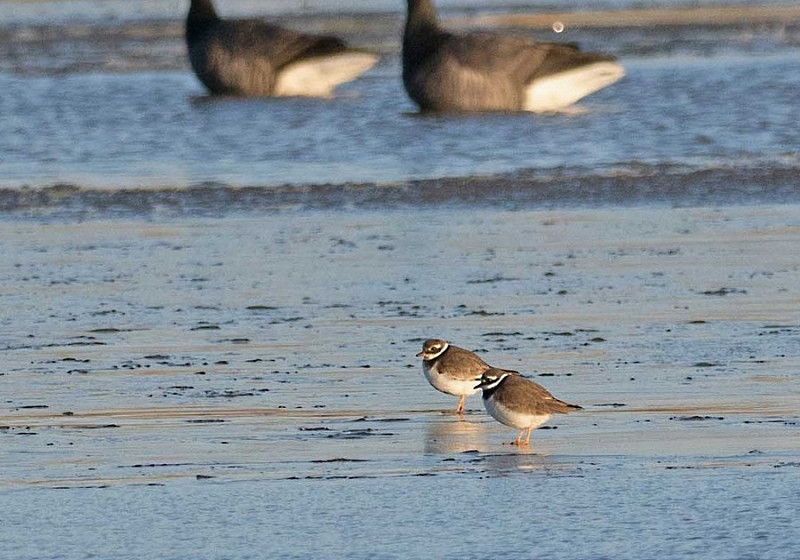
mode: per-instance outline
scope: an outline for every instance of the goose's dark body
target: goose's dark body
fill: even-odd
[[[186,40],[191,66],[201,82],[212,94],[258,96],[303,95],[303,90],[288,87],[281,81],[284,73],[306,63],[311,65],[327,60],[337,59],[359,61],[351,70],[355,77],[373,65],[378,57],[349,48],[344,41],[336,37],[304,34],[256,19],[225,20],[218,16],[211,0],[192,0],[186,20]],[[336,84],[331,86],[310,84],[308,95],[326,95]]]
[[[509,111],[558,109],[621,78],[624,72],[611,56],[599,53],[582,52],[575,45],[535,41],[527,38],[479,32],[458,36],[439,27],[437,14],[431,0],[407,0],[408,13],[403,38],[403,83],[410,98],[424,111]],[[532,87],[556,76],[569,78],[567,86],[573,91],[556,93],[554,97],[547,92],[545,103]]]

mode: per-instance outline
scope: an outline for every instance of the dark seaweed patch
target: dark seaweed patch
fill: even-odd
[[[371,437],[381,437],[392,436],[396,434],[388,432],[380,432],[371,428],[364,429],[360,429],[346,430],[328,435],[325,437],[332,439],[345,439],[345,440],[366,438]]]
[[[491,312],[484,310],[474,310],[466,312],[467,315],[488,317],[489,316],[500,316],[505,314],[501,312]]]
[[[278,319],[276,319],[270,322],[271,325],[275,324],[290,323],[305,320],[305,318],[300,316],[296,316],[294,317],[289,317]]]
[[[724,420],[724,417],[710,416],[693,415],[691,416],[680,416],[670,417],[670,420],[681,421],[697,421],[720,420]]]
[[[492,284],[501,282],[512,281],[516,281],[520,278],[506,277],[501,275],[497,275],[491,278],[471,280],[467,281],[467,284]]]
[[[745,289],[741,289],[724,287],[716,290],[707,290],[702,292],[701,291],[702,295],[715,296],[725,296],[735,294],[746,294],[747,292]]]
[[[310,460],[311,463],[340,463],[361,462],[367,462],[367,459],[354,459],[342,457],[336,457],[338,458]]]
[[[410,418],[405,417],[395,418],[376,418],[365,416],[351,420],[354,422],[364,422],[368,421],[381,422],[401,422],[410,421]]]
[[[204,390],[204,396],[208,398],[233,398],[240,397],[255,396],[255,391],[240,391],[229,389],[221,391],[213,390]]]

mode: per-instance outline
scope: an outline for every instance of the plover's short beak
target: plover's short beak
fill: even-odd
[[[423,357],[425,353],[426,352],[422,351],[418,353],[417,352],[416,357]]]
[[[478,384],[472,388],[476,389],[481,389],[483,386],[483,382],[481,378],[477,378]]]

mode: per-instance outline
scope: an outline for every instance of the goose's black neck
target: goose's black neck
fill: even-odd
[[[434,6],[431,0],[407,0],[407,15],[404,35],[406,39],[410,36],[422,30],[436,29],[438,26],[438,17]]]
[[[201,33],[210,25],[219,21],[219,17],[214,7],[212,0],[192,0],[186,22],[186,28],[187,36],[191,37]]]
[[[430,55],[434,54],[442,34],[438,26],[438,17],[431,0],[407,0],[408,11],[403,38],[403,78],[408,88],[408,81],[418,66],[424,63]]]

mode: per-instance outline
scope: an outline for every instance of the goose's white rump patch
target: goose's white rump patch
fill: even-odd
[[[369,53],[353,52],[344,53],[306,60],[288,65],[277,77],[274,92],[275,96],[290,96],[331,97],[334,88],[340,84],[351,80],[370,69],[378,60],[377,56]]]
[[[625,74],[624,68],[615,62],[605,61],[580,67],[535,80],[526,90],[524,110],[535,112],[555,111],[566,108],[582,98],[603,88],[621,79]]]

